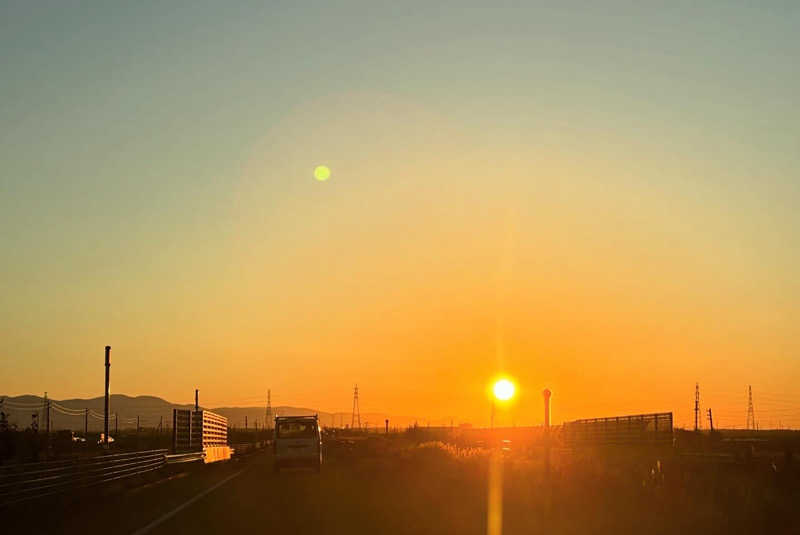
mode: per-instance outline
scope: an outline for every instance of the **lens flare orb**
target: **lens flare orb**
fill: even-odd
[[[316,180],[322,182],[326,181],[330,178],[331,174],[330,168],[324,165],[318,165],[314,170],[314,176]]]

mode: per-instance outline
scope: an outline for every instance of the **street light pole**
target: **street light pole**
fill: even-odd
[[[550,441],[550,402],[551,392],[548,388],[543,391],[544,405],[544,444],[545,450],[544,461],[545,465],[544,468],[546,477],[549,476],[550,468],[550,450],[551,446]]]

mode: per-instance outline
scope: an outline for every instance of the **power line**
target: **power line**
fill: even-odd
[[[39,402],[27,403],[22,403],[14,401],[11,401],[6,398],[4,404],[9,407],[24,410],[32,409],[37,408],[42,408],[45,404],[44,400]]]
[[[76,413],[68,412],[63,410],[58,406],[52,403],[51,407],[54,411],[59,413],[60,414],[69,416],[74,417],[80,417],[84,416],[83,410],[80,414]]]
[[[52,400],[50,400],[51,405],[52,407],[56,407],[66,412],[73,412],[76,414],[83,415],[85,409],[76,409],[68,407],[66,407]]]

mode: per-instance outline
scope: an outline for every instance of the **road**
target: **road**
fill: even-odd
[[[106,491],[101,495],[73,497],[67,496],[51,502],[39,502],[9,512],[11,524],[18,528],[8,533],[105,533],[145,535],[185,533],[368,533],[442,533],[458,526],[458,533],[481,533],[485,522],[481,508],[484,498],[476,495],[476,506],[463,513],[463,502],[454,502],[442,485],[447,482],[431,478],[423,472],[386,462],[328,462],[320,474],[304,470],[291,470],[273,474],[269,454],[260,453],[241,460],[196,467],[169,477],[163,475],[152,481],[129,488]]]
[[[365,443],[356,449],[341,448],[333,453],[320,472],[296,470],[273,474],[270,454],[264,451],[223,463],[187,465],[152,473],[148,477],[90,494],[72,495],[0,511],[0,533],[133,534],[137,535],[191,533],[434,534],[486,534],[488,480],[486,458],[465,454],[453,459],[443,448],[421,447],[406,449],[374,448]],[[566,457],[554,480],[547,483],[540,464],[529,459],[511,459],[502,465],[503,488],[502,503],[503,533],[510,535],[532,533],[634,533],[669,534],[690,531],[737,533],[800,533],[800,522],[796,513],[800,475],[794,470],[755,465],[684,465],[677,456],[664,461],[664,480],[652,479],[652,452],[637,457],[630,451],[621,456]]]

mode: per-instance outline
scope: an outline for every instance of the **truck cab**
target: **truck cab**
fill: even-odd
[[[303,466],[309,467],[320,472],[322,461],[322,446],[321,431],[318,416],[313,416],[284,416],[275,418],[273,449],[273,470],[278,473],[281,468]]]

